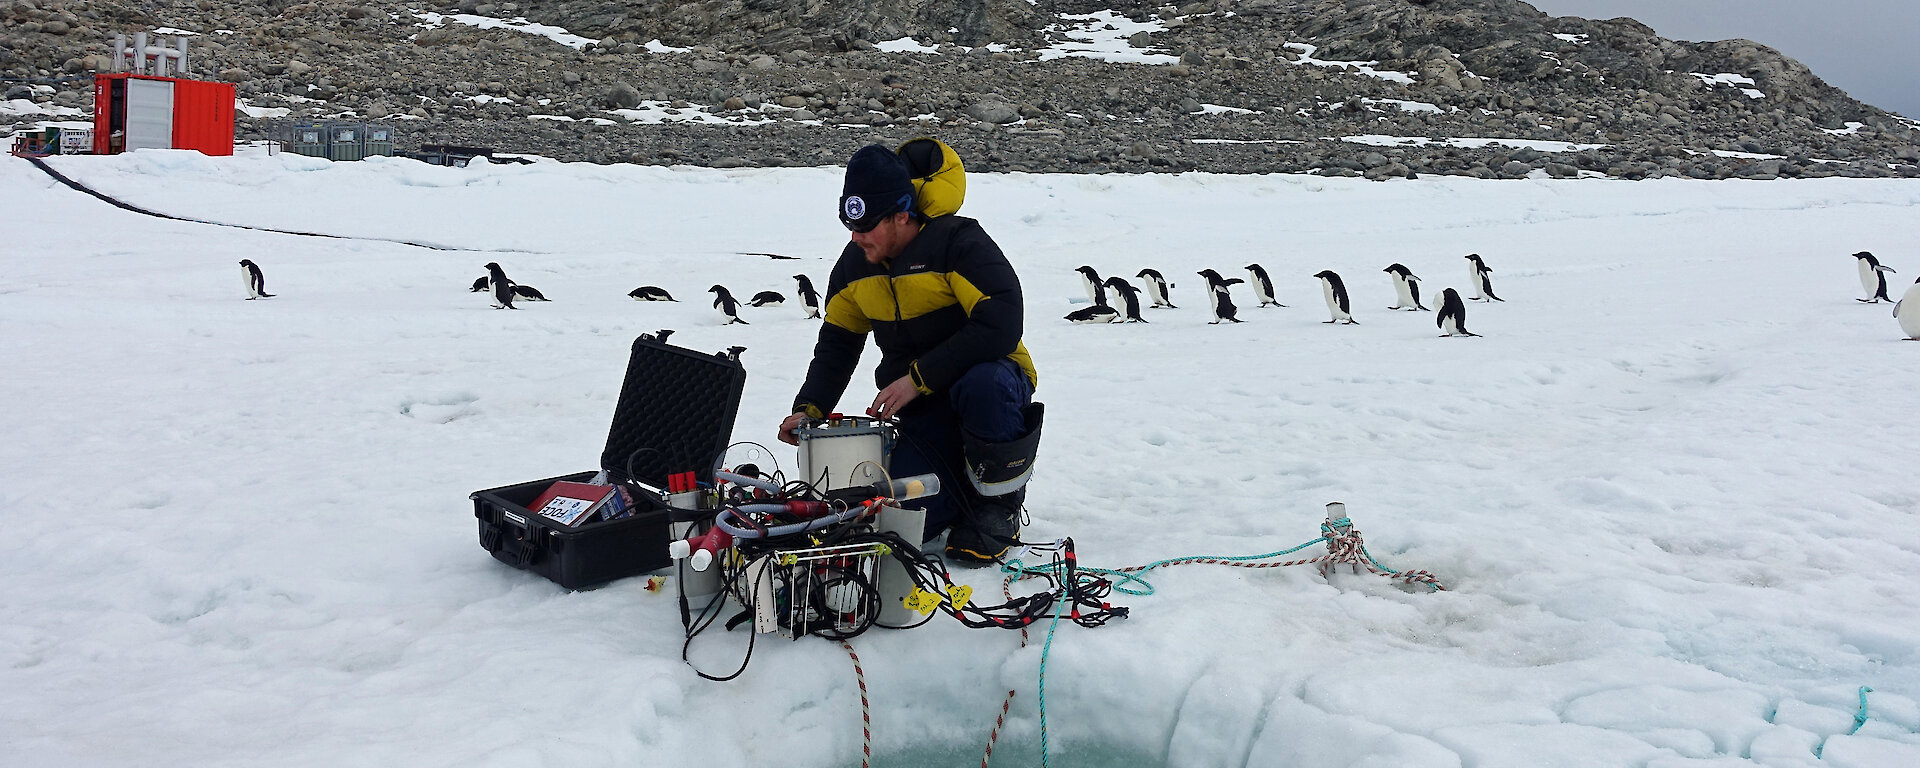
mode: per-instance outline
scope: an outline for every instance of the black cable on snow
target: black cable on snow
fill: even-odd
[[[135,206],[88,187],[54,169],[40,157],[26,156],[29,162],[58,182],[74,190],[93,197],[118,208],[134,213],[168,220],[288,235],[333,239],[384,242],[448,252],[505,253],[537,253],[518,249],[478,249],[451,247],[420,242],[378,237],[361,237],[289,230],[213,221],[172,215]],[[797,260],[797,257],[757,252],[742,252],[741,255],[765,256],[777,260]]]
[[[298,236],[335,239],[385,242],[440,251],[456,251],[522,253],[527,251],[507,249],[476,249],[458,248],[427,243],[378,237],[358,237],[321,233],[287,230],[198,219],[172,215],[135,206],[90,188],[54,169],[40,157],[26,157],[28,161],[57,181],[66,186],[116,207],[137,214],[175,221]]]

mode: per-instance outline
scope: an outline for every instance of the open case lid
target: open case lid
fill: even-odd
[[[745,370],[735,355],[704,353],[672,345],[644,335],[636,339],[600,464],[615,480],[631,480],[656,488],[667,487],[667,475],[692,471],[704,482],[712,482],[714,467],[728,445],[744,388]]]

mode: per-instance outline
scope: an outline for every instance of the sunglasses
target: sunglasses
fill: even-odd
[[[878,217],[872,217],[864,223],[852,220],[842,220],[843,225],[851,232],[863,234],[871,231],[887,218],[886,216],[880,216]]]

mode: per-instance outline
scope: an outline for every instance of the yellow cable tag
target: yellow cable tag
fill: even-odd
[[[955,610],[963,608],[969,603],[973,591],[972,587],[963,585],[954,585],[949,588],[948,593],[950,601]]]
[[[939,604],[940,600],[937,595],[916,587],[902,600],[904,607],[924,615],[930,614]]]

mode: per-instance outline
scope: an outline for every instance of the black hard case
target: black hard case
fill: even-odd
[[[636,339],[599,466],[616,482],[638,484],[635,514],[621,519],[569,527],[526,509],[553,481],[587,481],[597,473],[588,471],[471,493],[481,546],[501,562],[542,575],[568,589],[580,589],[671,566],[667,552],[669,523],[676,521],[651,490],[665,488],[670,474],[694,471],[702,482],[712,483],[714,467],[727,446],[744,387],[746,371],[734,357],[697,352],[644,337]]]

